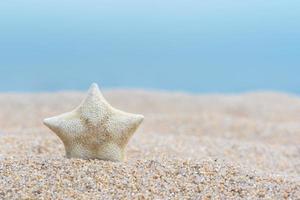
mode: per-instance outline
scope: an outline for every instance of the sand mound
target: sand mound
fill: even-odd
[[[182,94],[171,94],[159,92],[119,91],[109,91],[104,93],[112,105],[125,111],[144,114],[146,118],[144,123],[132,139],[128,147],[128,160],[123,163],[117,163],[94,160],[65,159],[63,146],[59,139],[41,123],[43,118],[71,110],[83,99],[83,93],[27,94],[0,94],[0,199],[188,199],[237,199],[241,198],[256,199],[300,199],[300,98],[283,94],[267,93],[255,93],[232,96],[213,95],[197,96]]]

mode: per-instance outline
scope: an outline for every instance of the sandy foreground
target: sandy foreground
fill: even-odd
[[[129,112],[143,114],[146,119],[129,143],[127,150],[127,162],[117,163],[95,160],[65,159],[63,145],[56,135],[46,128],[42,123],[42,119],[71,110],[81,102],[85,94],[77,92],[70,92],[46,94],[0,94],[0,199],[300,199],[300,97],[273,93],[251,93],[239,95],[192,95],[176,93],[150,92],[135,90],[115,90],[104,92],[105,97],[115,107]]]

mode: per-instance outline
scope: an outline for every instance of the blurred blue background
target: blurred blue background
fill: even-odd
[[[227,93],[262,90],[270,90],[300,93],[300,1],[286,0],[266,1],[250,0],[246,1],[230,0],[223,1],[173,0],[158,1],[118,0],[93,1],[63,0],[28,0],[24,1],[2,0],[0,6],[0,91],[46,91],[86,89],[91,82],[98,82],[102,88],[139,88],[194,92]]]

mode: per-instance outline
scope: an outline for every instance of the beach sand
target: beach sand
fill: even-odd
[[[127,146],[127,161],[119,163],[95,160],[66,159],[63,145],[56,135],[42,124],[43,118],[69,111],[78,105],[84,97],[84,93],[72,92],[34,94],[0,94],[0,199],[300,199],[300,97],[275,93],[251,93],[236,95],[195,95],[161,92],[148,92],[140,90],[113,90],[104,92],[104,96],[115,107],[129,112],[143,114],[146,118]]]

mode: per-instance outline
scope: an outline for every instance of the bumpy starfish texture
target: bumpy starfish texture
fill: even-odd
[[[133,134],[144,119],[142,115],[131,114],[113,108],[104,98],[101,93],[97,84],[93,84],[90,88],[87,96],[83,102],[74,110],[70,112],[54,117],[45,119],[44,124],[57,134],[57,135],[62,141],[65,147],[67,157],[70,158],[97,159],[115,161],[123,161],[125,158],[125,148]]]

